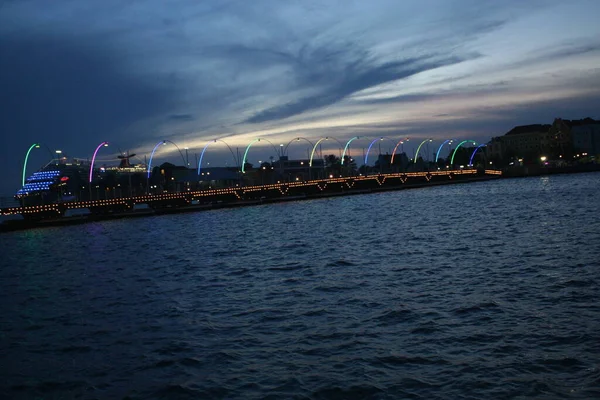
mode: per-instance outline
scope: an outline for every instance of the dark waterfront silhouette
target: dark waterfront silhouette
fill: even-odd
[[[401,398],[525,398],[586,399],[600,397],[600,307],[598,303],[600,272],[600,223],[596,217],[600,192],[597,173],[505,180],[185,214],[5,233],[0,238],[1,344],[0,397],[16,399],[45,398],[123,398],[140,399],[181,398]]]

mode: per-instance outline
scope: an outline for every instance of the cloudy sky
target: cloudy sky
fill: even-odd
[[[353,142],[355,154],[368,146],[371,138],[385,136],[385,150],[401,137],[410,137],[412,146],[424,139],[469,138],[482,143],[520,124],[551,123],[554,118],[600,118],[600,1],[581,1],[383,0],[356,1],[268,0],[143,0],[0,0],[0,128],[3,140],[0,163],[4,171],[0,194],[11,194],[18,188],[24,153],[32,142],[41,142],[74,157],[88,158],[101,140],[111,142],[101,159],[113,158],[120,149],[148,155],[158,140],[168,139],[198,155],[207,141],[217,137],[242,150],[253,138],[264,137],[277,145],[301,136],[314,142],[327,135],[343,141],[357,135],[365,138]],[[205,156],[212,165],[233,165],[232,156],[218,141]],[[289,157],[305,157],[308,145],[303,141],[290,145]],[[253,147],[249,159],[253,163],[270,155],[269,147]],[[175,147],[161,146],[156,162],[173,159]],[[40,150],[31,155],[32,169],[45,162],[49,152]]]

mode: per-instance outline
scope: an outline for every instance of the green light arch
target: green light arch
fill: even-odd
[[[343,165],[344,161],[345,155],[348,149],[350,143],[355,140],[361,138],[358,136],[354,136],[356,137],[351,138],[346,144],[344,148],[343,153],[341,159],[341,165]]]
[[[309,166],[312,167],[314,155],[316,149],[319,144],[323,141],[328,139],[327,137],[323,137],[316,142],[312,149],[309,162]]]
[[[26,153],[22,174],[22,186],[26,185],[25,184],[26,178],[26,171],[28,160],[29,155],[33,148],[40,148],[40,144],[38,143],[33,143],[29,148]]]
[[[416,165],[418,158],[418,156],[421,146],[427,142],[431,142],[433,140],[430,138],[423,140],[418,147],[416,152],[414,161]]]
[[[460,142],[454,150],[454,151],[451,158],[450,165],[452,166],[454,163],[454,159],[456,152],[460,146],[464,144],[464,143],[471,142],[475,145],[478,144],[474,141],[470,140],[465,140],[461,142]]]
[[[254,139],[247,147],[244,154],[241,166],[241,169],[242,173],[245,173],[245,166],[248,152],[251,146],[256,142],[260,141],[262,139],[258,138],[256,139]]]

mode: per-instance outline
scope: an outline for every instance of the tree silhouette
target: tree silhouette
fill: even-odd
[[[329,175],[339,176],[341,172],[341,165],[340,158],[335,156],[336,155],[330,154],[332,155],[328,155],[324,158],[326,169],[326,174]]]

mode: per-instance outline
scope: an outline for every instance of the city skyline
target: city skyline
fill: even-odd
[[[24,154],[32,142],[43,142],[72,156],[90,158],[95,147],[104,140],[114,144],[111,155],[119,149],[148,155],[157,141],[166,139],[199,152],[210,139],[221,138],[234,147],[243,147],[259,136],[281,144],[299,136],[314,141],[329,135],[342,140],[357,136],[411,137],[417,142],[429,137],[440,142],[448,138],[471,139],[481,143],[507,132],[516,125],[551,122],[556,116],[567,119],[596,118],[600,103],[600,29],[593,19],[600,6],[592,1],[578,1],[567,5],[557,1],[507,2],[492,5],[469,1],[343,3],[334,1],[321,6],[307,0],[285,5],[274,1],[197,3],[185,0],[169,6],[157,1],[125,5],[115,1],[63,1],[50,6],[38,1],[3,3],[0,7],[0,53],[9,55],[1,65],[0,82],[5,89],[0,102],[0,127],[6,140],[2,156],[6,177],[0,185],[0,193],[10,194],[18,187]],[[229,150],[211,147],[211,157],[224,158]],[[179,157],[174,148],[165,149],[165,161],[169,154]]]

